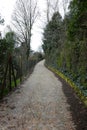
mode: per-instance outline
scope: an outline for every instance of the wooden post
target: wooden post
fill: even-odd
[[[17,86],[16,81],[15,73],[14,72],[14,68],[12,62],[12,58],[10,54],[9,57],[9,58],[7,62],[6,69],[4,75],[3,81],[0,94],[0,98],[2,99],[3,98],[3,94],[6,82],[7,71],[8,73],[9,71],[9,91],[13,90],[12,89],[12,76],[13,76],[15,87]]]
[[[12,58],[10,54],[9,57],[9,61],[8,59],[9,65],[9,91],[13,90],[12,89],[11,84],[12,83],[11,78],[11,70]]]
[[[12,74],[14,79],[15,87],[17,86],[16,81],[16,79],[14,71],[13,64],[11,64],[12,70]]]
[[[8,69],[8,61],[6,67],[6,68],[4,76],[3,83],[1,89],[1,95],[0,93],[1,97],[2,98],[3,98],[3,94],[5,86],[7,73]]]
[[[20,84],[22,81],[22,56],[20,56]]]

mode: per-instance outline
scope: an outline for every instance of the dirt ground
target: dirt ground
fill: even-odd
[[[72,88],[64,81],[61,78],[57,77],[44,66],[44,61],[40,61],[36,66],[33,73],[31,75],[23,84],[19,86],[17,90],[13,92],[3,99],[3,100],[0,104],[0,130],[87,130],[87,110],[79,99],[76,95]]]

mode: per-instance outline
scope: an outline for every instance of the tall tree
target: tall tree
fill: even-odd
[[[38,3],[33,0],[17,0],[16,6],[13,16],[13,24],[15,25],[17,37],[19,42],[24,43],[22,44],[26,44],[23,46],[26,46],[26,50],[27,58],[28,58],[30,52],[30,48],[31,36],[32,35],[31,32],[33,25],[34,24],[36,19],[38,15],[37,4]]]
[[[41,46],[43,46],[43,50],[44,50],[47,61],[49,60],[52,62],[50,63],[55,62],[57,61],[55,61],[60,50],[61,46],[61,35],[62,27],[61,29],[62,25],[62,19],[60,14],[58,13],[60,12],[55,12],[53,15],[52,19],[47,25],[44,31],[43,45]],[[56,54],[55,52],[56,49]]]

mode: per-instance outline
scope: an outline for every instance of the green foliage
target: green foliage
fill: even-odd
[[[4,60],[3,60],[5,57],[7,53],[7,45],[8,47],[6,40],[4,39],[0,39],[0,58],[1,62],[4,62]]]
[[[8,49],[7,47],[8,51],[8,52],[12,53],[14,49],[16,40],[15,41],[15,36],[14,32],[8,32],[7,34],[6,32],[5,38],[8,45]]]
[[[22,43],[22,45],[18,47],[16,45],[16,37],[14,33],[14,32],[10,31],[12,32],[7,32],[4,38],[2,39],[0,39],[0,98],[5,95],[9,93],[9,91],[10,91],[18,85],[21,81],[25,80],[25,77],[31,73],[33,69],[37,62],[38,62],[43,59],[43,55],[39,52],[31,53],[29,58],[27,60],[26,55],[26,48],[25,44]]]
[[[86,97],[87,95],[87,1],[73,0],[72,0],[69,7],[70,11],[69,12],[62,21],[61,17],[58,12],[54,14],[50,22],[49,22],[44,30],[43,49],[45,53],[46,60],[46,64],[47,64],[59,70],[65,75],[71,79],[82,92]]]
[[[54,14],[51,21],[48,23],[44,31],[44,39],[43,40],[44,44],[42,46],[45,53],[45,56],[47,60],[47,62],[49,62],[56,65],[55,61],[57,61],[57,57],[55,56],[60,52],[57,52],[61,50],[59,49],[60,50],[56,50],[56,48],[59,48],[61,44],[61,35],[60,35],[62,31],[62,25],[61,27],[62,22],[62,19],[59,13],[60,12],[58,12],[54,13]]]
[[[2,82],[4,71],[4,70],[6,63],[7,59],[7,55],[8,45],[5,39],[0,39],[0,79],[1,81],[0,82]]]
[[[4,63],[8,60],[6,60],[8,56],[9,52],[11,55],[14,49],[15,43],[14,37],[14,33],[12,32],[8,32],[5,37],[6,38],[0,39],[0,62],[1,60],[0,64]]]
[[[7,64],[10,54],[11,56],[14,50],[15,42],[14,37],[14,33],[12,32],[8,32],[3,39],[0,39],[0,83],[1,85],[4,77],[5,69],[7,65]]]
[[[8,54],[13,52],[15,44],[14,35],[14,33],[12,32],[8,32],[5,37],[6,38],[0,39],[0,58],[1,62],[4,62],[4,59],[8,57],[7,56]]]
[[[77,39],[81,39],[82,40],[85,36],[86,38],[87,30],[87,1],[86,1],[75,0],[71,1],[69,8],[70,8],[70,18],[71,16],[68,30],[68,36],[70,40],[75,40],[77,37]]]

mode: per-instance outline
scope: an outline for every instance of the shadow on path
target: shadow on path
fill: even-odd
[[[87,109],[84,105],[79,99],[72,88],[71,89],[70,85],[67,84],[63,79],[57,76],[55,77],[58,77],[58,78],[62,83],[63,84],[62,87],[64,93],[67,99],[67,102],[70,106],[69,110],[71,113],[72,119],[76,127],[76,130],[87,130]]]

